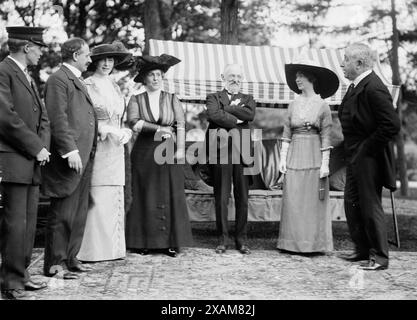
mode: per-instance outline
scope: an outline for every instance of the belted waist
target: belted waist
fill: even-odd
[[[294,134],[319,134],[319,130],[315,127],[304,126],[302,127],[298,127],[293,129],[292,132]]]

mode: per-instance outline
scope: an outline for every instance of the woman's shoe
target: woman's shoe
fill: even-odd
[[[130,250],[134,253],[142,255],[147,255],[149,254],[149,250],[144,248],[140,249],[138,249]]]
[[[178,253],[177,252],[176,250],[172,248],[168,248],[165,252],[165,254],[171,257],[176,257]]]

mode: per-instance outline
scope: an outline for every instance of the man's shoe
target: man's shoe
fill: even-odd
[[[382,270],[388,269],[388,265],[382,265],[378,263],[374,260],[369,260],[369,261],[360,265],[359,268],[363,270],[373,271]]]
[[[53,277],[59,279],[70,280],[79,279],[80,275],[74,272],[71,272],[67,270],[66,266],[58,265],[52,265],[49,270],[44,272],[44,275],[48,277]]]
[[[67,280],[76,280],[80,278],[80,275],[78,273],[67,271],[62,274],[62,279]]]
[[[347,254],[343,254],[339,255],[340,258],[345,260],[347,261],[354,262],[368,260],[369,258],[369,256],[368,255],[356,252],[352,252],[354,253]]]
[[[94,270],[90,267],[84,266],[80,263],[74,266],[68,267],[68,270],[71,272],[88,272]]]
[[[222,244],[218,245],[215,249],[215,252],[218,254],[225,253],[226,251],[226,246]]]
[[[250,254],[250,249],[247,247],[249,246],[243,245],[239,248],[238,247],[238,251],[242,254]]]
[[[36,282],[32,280],[29,280],[29,281],[25,283],[25,290],[28,291],[34,291],[43,289],[47,287],[47,284],[44,282]]]
[[[27,295],[24,289],[12,289],[8,290],[2,290],[1,293],[3,299],[12,300],[18,300],[23,299],[27,297]]]

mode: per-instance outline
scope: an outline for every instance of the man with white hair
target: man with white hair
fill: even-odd
[[[365,270],[380,270],[388,268],[388,249],[387,230],[381,200],[382,188],[385,187],[391,190],[396,190],[395,169],[392,140],[400,129],[400,120],[394,109],[391,95],[379,77],[372,71],[375,55],[371,48],[364,44],[356,43],[346,48],[344,60],[341,65],[346,78],[352,82],[339,108],[338,114],[341,122],[344,139],[344,145],[347,161],[346,181],[344,197],[345,212],[350,233],[355,246],[355,251],[351,254],[342,256],[345,260],[352,261],[367,260],[360,267]]]
[[[215,201],[216,221],[217,229],[219,237],[219,242],[216,248],[216,253],[224,253],[227,248],[229,235],[228,234],[228,202],[231,191],[232,180],[233,185],[236,213],[235,236],[235,247],[243,254],[249,254],[250,250],[246,244],[246,231],[248,212],[248,193],[249,185],[248,176],[244,175],[242,160],[238,163],[234,163],[232,153],[237,148],[232,148],[231,136],[241,133],[237,136],[242,137],[242,130],[250,130],[248,122],[254,120],[256,104],[252,96],[244,94],[240,92],[243,75],[241,67],[236,64],[228,64],[225,68],[221,77],[224,84],[224,90],[208,95],[206,104],[207,108],[207,114],[209,125],[206,136],[206,141],[213,141],[217,142],[217,134],[221,135],[226,133],[228,141],[227,145],[228,149],[227,159],[222,159],[214,164],[209,165],[213,183]],[[250,143],[250,141],[240,141],[237,143]],[[232,141],[235,146],[237,141]]]

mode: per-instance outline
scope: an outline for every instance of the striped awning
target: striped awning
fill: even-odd
[[[163,53],[169,54],[179,58],[182,62],[174,66],[165,75],[164,90],[176,93],[183,100],[192,100],[205,101],[207,94],[223,89],[220,77],[225,65],[232,63],[239,63],[244,69],[244,79],[242,83],[242,92],[252,94],[257,102],[261,104],[273,105],[286,104],[292,101],[296,95],[286,84],[284,64],[293,62],[301,53],[318,62],[323,66],[332,70],[338,75],[340,82],[339,90],[331,97],[326,100],[334,106],[340,103],[350,83],[344,76],[340,64],[343,59],[343,50],[333,49],[321,49],[287,48],[267,46],[254,46],[209,44],[158,40],[150,40],[150,55],[159,55]],[[383,75],[379,62],[375,65],[374,70],[386,85],[391,93],[395,105],[399,95],[399,87],[391,85]]]

